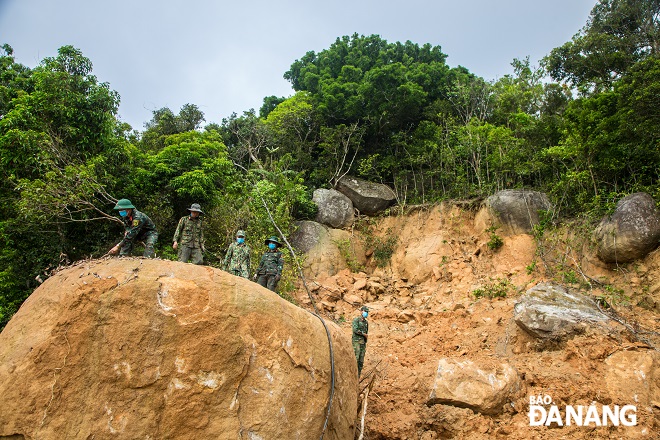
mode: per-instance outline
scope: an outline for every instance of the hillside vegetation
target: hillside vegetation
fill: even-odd
[[[392,185],[401,205],[473,198],[509,188],[530,188],[547,192],[557,208],[553,219],[583,215],[594,219],[609,211],[622,195],[643,190],[659,201],[658,172],[660,168],[660,106],[656,105],[660,87],[660,4],[649,0],[600,0],[582,30],[535,66],[529,59],[512,60],[513,73],[491,83],[462,67],[449,67],[440,46],[385,41],[377,35],[342,36],[327,49],[302,55],[284,74],[296,93],[289,97],[265,96],[262,108],[210,123],[195,104],[186,104],[176,113],[168,108],[158,109],[140,132],[117,118],[120,97],[109,85],[93,75],[92,62],[77,49],[67,45],[32,69],[15,62],[11,46],[1,46],[0,65],[0,321],[1,328],[35,287],[57,267],[79,259],[103,256],[119,239],[122,229],[112,210],[117,199],[128,198],[155,221],[161,237],[156,249],[159,257],[174,258],[170,240],[178,220],[192,203],[200,203],[207,215],[207,263],[216,266],[237,228],[246,230],[256,258],[264,239],[274,233],[267,209],[285,233],[296,219],[313,218],[315,208],[310,195],[315,188],[330,187],[345,173]],[[293,272],[290,268],[280,287],[292,288]]]

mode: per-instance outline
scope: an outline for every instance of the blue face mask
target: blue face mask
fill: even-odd
[[[367,318],[368,314],[368,312],[364,311],[363,310],[362,315],[364,318]]]
[[[242,237],[237,237],[236,241],[238,241],[236,242],[240,244],[244,243],[245,239]]]
[[[127,215],[127,211],[125,210],[121,210],[120,209],[119,214],[122,217],[126,217]]]
[[[273,250],[276,249],[276,244],[274,243],[269,243],[268,245],[269,249]]]

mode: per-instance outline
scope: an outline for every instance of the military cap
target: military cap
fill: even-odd
[[[369,309],[367,306],[362,306],[360,310],[365,311],[367,311],[368,313]]]
[[[242,230],[238,230],[236,234],[237,237],[244,237],[246,236],[244,231]]]
[[[130,200],[126,199],[119,199],[117,203],[114,208],[114,210],[115,210],[137,209],[133,205]]]
[[[278,237],[274,236],[269,237],[271,238],[266,239],[264,243],[265,243],[267,246],[269,242],[271,242],[275,244],[279,247],[281,246],[281,244],[278,240]]]
[[[193,203],[190,208],[187,208],[187,210],[201,213],[201,214],[205,214],[204,213],[201,209],[201,208],[200,204],[194,203]]]

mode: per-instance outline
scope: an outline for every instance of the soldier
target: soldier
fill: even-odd
[[[284,262],[282,254],[278,249],[281,245],[276,236],[271,236],[269,239],[265,240],[265,245],[268,246],[268,250],[264,253],[254,276],[254,280],[258,282],[261,286],[266,287],[272,291],[275,291],[277,284],[281,277]]]
[[[156,255],[154,247],[157,241],[158,235],[155,225],[147,215],[138,211],[128,199],[120,199],[114,208],[119,212],[125,227],[125,231],[123,239],[109,251],[109,254],[115,254],[120,251],[120,256],[131,255],[135,240],[144,240],[145,244],[144,257],[152,258]]]
[[[174,235],[172,248],[178,251],[178,261],[187,262],[190,258],[193,264],[202,264],[203,260],[203,254],[205,251],[205,240],[203,230],[203,224],[201,216],[204,214],[199,204],[194,203],[188,209],[189,215],[185,216],[180,219]]]
[[[234,275],[246,278],[249,278],[250,268],[250,248],[245,242],[245,232],[242,230],[238,230],[236,234],[236,241],[230,244],[224,259],[223,266],[224,270]]]
[[[358,377],[360,376],[363,366],[367,340],[368,336],[368,323],[367,318],[369,310],[367,306],[361,306],[361,316],[355,318],[352,322],[352,344],[357,361],[358,371]]]

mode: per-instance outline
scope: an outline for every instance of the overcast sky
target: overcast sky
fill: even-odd
[[[311,50],[318,52],[329,47],[338,37],[355,33],[363,35],[377,34],[389,42],[409,40],[419,44],[440,45],[450,67],[461,65],[489,81],[512,73],[511,61],[529,56],[533,66],[552,49],[566,42],[585,25],[596,0],[555,0],[548,2],[533,0],[409,0],[405,1],[375,0],[340,0],[317,2],[312,0],[246,1],[198,0],[179,1],[163,0],[0,0],[0,43],[12,46],[17,61],[32,68],[45,57],[56,56],[58,47],[71,44],[93,62],[93,73],[121,95],[120,118],[140,130],[151,119],[153,110],[169,106],[176,114],[185,103],[196,104],[205,114],[207,122],[219,122],[233,112],[240,113],[251,108],[259,109],[265,96],[290,96],[293,92],[283,75],[295,60]]]

